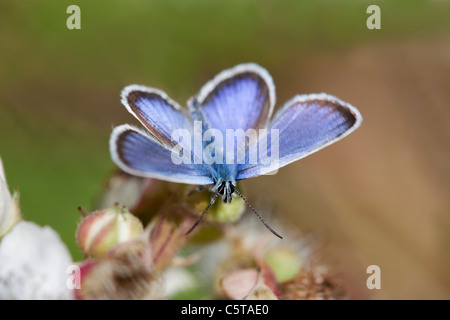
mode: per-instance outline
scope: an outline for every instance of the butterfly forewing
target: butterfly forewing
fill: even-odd
[[[241,129],[245,131],[250,128],[258,129],[266,126],[272,113],[275,102],[275,91],[273,82],[271,77],[267,71],[261,67],[255,64],[250,63],[238,65],[233,68],[224,71],[220,73],[212,80],[207,83],[199,92],[197,99],[211,127],[220,130],[224,133],[226,129]]]
[[[156,139],[166,146],[172,147],[174,143],[171,138],[173,131],[181,128],[191,130],[191,122],[185,111],[175,102],[170,99],[165,93],[159,90],[138,85],[132,85],[125,88],[122,92],[122,102],[130,113],[134,115]]]
[[[175,164],[172,159],[172,151],[161,145],[155,138],[140,130],[128,125],[122,125],[115,128],[111,136],[110,143],[111,154],[114,161],[121,169],[130,174],[143,177],[150,177],[174,182],[192,184],[212,184],[210,168],[202,164],[183,164]]]

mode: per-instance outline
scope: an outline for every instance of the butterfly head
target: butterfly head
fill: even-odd
[[[230,203],[232,199],[232,195],[235,191],[235,186],[229,181],[224,181],[220,183],[217,188],[217,193],[222,196],[222,199],[224,203]]]

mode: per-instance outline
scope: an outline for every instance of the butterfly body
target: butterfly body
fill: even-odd
[[[229,181],[222,181],[217,187],[217,193],[222,196],[222,197],[223,202],[231,202],[232,198],[232,195],[235,191],[235,186]]]
[[[222,163],[212,162],[208,167],[210,170],[211,179],[213,183],[213,189],[211,190],[218,191],[220,195],[224,195],[221,191],[225,192],[224,202],[231,202],[231,197],[229,197],[234,191],[234,186],[231,194],[229,185],[235,184],[235,180],[237,169],[237,165],[234,163]],[[196,97],[188,101],[188,105],[190,113],[191,121],[198,121],[202,123],[201,131],[202,135],[208,130],[212,128],[212,127],[204,113],[201,108],[202,108]],[[202,140],[202,151],[207,147],[207,142]],[[216,150],[216,152],[223,152],[223,150]],[[226,201],[225,199],[230,199]]]

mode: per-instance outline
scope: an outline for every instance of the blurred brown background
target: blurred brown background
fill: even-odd
[[[237,63],[253,61],[267,68],[274,78],[279,106],[297,93],[327,92],[355,105],[365,117],[361,128],[340,142],[283,169],[276,175],[256,178],[243,182],[244,190],[255,206],[274,207],[270,212],[286,221],[293,221],[302,230],[318,239],[322,259],[340,270],[350,287],[353,298],[396,299],[450,299],[450,293],[450,80],[450,3],[445,1],[370,1],[216,1],[196,1],[115,1],[76,1],[82,12],[82,30],[68,30],[66,9],[71,3],[63,1],[3,1],[0,6],[0,150],[10,187],[18,186],[21,193],[21,207],[26,218],[54,227],[70,247],[75,260],[82,258],[74,242],[78,205],[92,209],[103,184],[114,167],[109,155],[108,140],[112,126],[127,122],[137,124],[120,104],[119,93],[126,84],[137,83],[161,88],[182,104],[216,73]],[[381,266],[382,290],[366,289],[366,267],[373,264]],[[381,6],[381,30],[368,30],[366,9],[371,3]]]

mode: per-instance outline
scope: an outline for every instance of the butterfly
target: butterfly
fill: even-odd
[[[188,108],[183,108],[163,91],[140,85],[131,85],[124,88],[121,94],[121,102],[131,114],[139,120],[146,130],[126,124],[115,127],[110,138],[110,151],[112,159],[122,170],[132,175],[194,185],[210,185],[213,195],[210,203],[186,235],[193,230],[220,195],[224,202],[231,202],[233,194],[240,196],[266,227],[278,237],[283,238],[267,224],[236,187],[236,181],[271,173],[275,170],[307,156],[343,138],[359,127],[362,121],[361,113],[353,106],[331,95],[323,93],[317,94],[297,95],[287,102],[272,116],[275,104],[275,88],[272,78],[266,69],[254,63],[244,63],[221,72],[203,86],[196,96],[188,100]],[[256,138],[244,135],[231,136],[227,143],[218,144],[230,132],[259,132],[263,132]],[[277,155],[275,161],[263,161],[269,159],[268,153]],[[261,157],[261,149],[271,150]],[[181,130],[183,134],[173,136]]]

